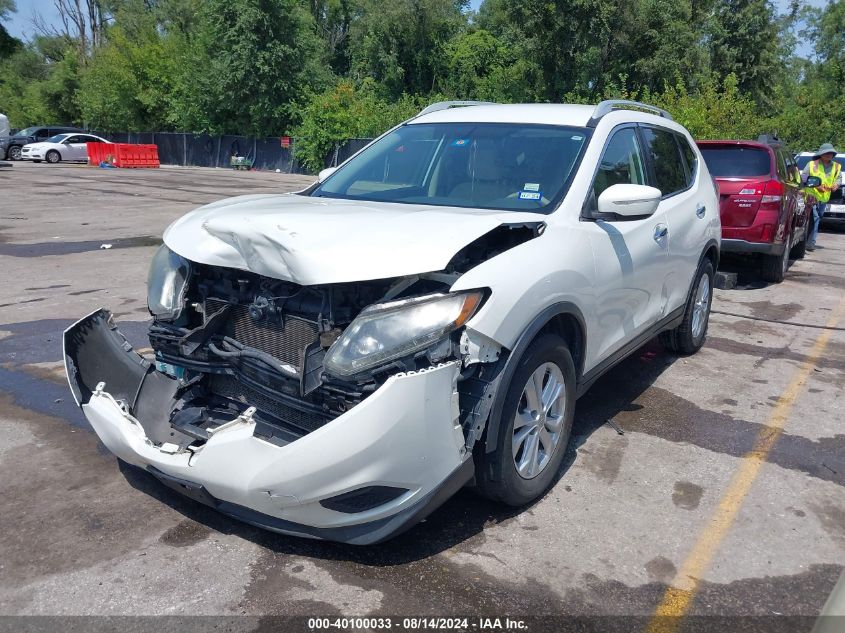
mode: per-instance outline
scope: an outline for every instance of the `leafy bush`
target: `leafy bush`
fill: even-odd
[[[302,122],[291,133],[296,138],[295,156],[306,167],[315,171],[323,168],[325,159],[338,145],[351,138],[371,138],[379,135],[393,126],[411,117],[421,109],[421,100],[404,95],[398,101],[391,103],[378,96],[372,82],[366,82],[358,89],[350,81],[342,81],[333,88],[314,96],[302,112]]]

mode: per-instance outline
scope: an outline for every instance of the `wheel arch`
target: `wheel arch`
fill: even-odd
[[[519,362],[533,341],[545,333],[555,333],[566,341],[574,362],[576,373],[576,382],[580,382],[583,372],[586,347],[586,322],[580,309],[573,303],[564,301],[552,304],[536,315],[520,335],[509,354],[502,372],[502,377],[498,385],[487,421],[484,451],[489,453],[495,450],[497,445],[502,411],[506,394]]]

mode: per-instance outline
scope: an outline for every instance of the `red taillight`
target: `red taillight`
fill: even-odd
[[[784,189],[782,183],[777,180],[770,180],[766,182],[761,200],[761,204],[774,203],[778,203],[782,200]]]

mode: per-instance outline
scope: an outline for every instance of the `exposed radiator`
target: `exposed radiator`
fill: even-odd
[[[319,331],[316,323],[293,316],[285,316],[283,324],[264,321],[256,322],[249,316],[248,305],[236,305],[231,308],[230,318],[226,325],[225,334],[243,344],[267,353],[292,366],[299,368],[305,348],[319,339]],[[206,299],[205,304],[205,314],[209,316],[224,306],[226,302],[215,299]]]

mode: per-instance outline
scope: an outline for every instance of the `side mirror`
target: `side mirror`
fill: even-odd
[[[662,194],[660,190],[650,186],[634,184],[617,184],[609,187],[600,194],[597,201],[599,215],[607,214],[613,216],[621,216],[620,219],[652,216],[657,209],[661,199]]]
[[[811,188],[819,187],[822,183],[821,178],[816,176],[808,176],[806,183],[806,187]]]
[[[318,173],[318,182],[322,183],[328,177],[337,170],[337,167],[330,167],[322,170]]]

